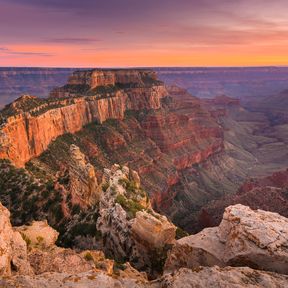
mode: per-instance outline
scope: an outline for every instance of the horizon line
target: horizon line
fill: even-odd
[[[24,68],[45,69],[150,69],[161,68],[159,69],[168,68],[288,68],[288,65],[244,65],[242,66],[238,65],[232,66],[228,65],[218,66],[219,65],[211,66],[85,66],[74,66],[76,67],[70,66],[1,66],[0,64],[0,69],[3,68]]]

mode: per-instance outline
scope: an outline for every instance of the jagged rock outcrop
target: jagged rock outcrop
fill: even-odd
[[[129,263],[119,265],[112,260],[106,259],[102,251],[89,250],[78,252],[71,249],[57,247],[55,244],[59,233],[49,226],[46,221],[34,221],[29,227],[28,225],[12,228],[9,217],[9,212],[0,202],[0,278],[18,275],[17,281],[21,282],[19,279],[26,279],[31,286],[35,275],[40,275],[44,273],[61,273],[60,278],[67,273],[74,274],[92,271],[104,272],[108,276],[122,275],[123,274],[130,278],[140,279],[145,282],[147,278],[145,273],[141,273],[131,267]],[[0,286],[2,287],[3,283]]]
[[[166,246],[174,242],[176,227],[168,221],[166,217],[154,212],[151,207],[149,199],[143,190],[139,187],[140,185],[139,178],[134,171],[130,171],[125,165],[122,169],[119,165],[114,165],[110,170],[106,169],[103,176],[103,181],[102,185],[105,189],[100,200],[100,216],[97,223],[97,228],[101,233],[103,238],[105,251],[108,255],[112,255],[119,260],[126,259],[133,263],[135,267],[153,272],[155,262],[163,260]]]
[[[90,163],[86,161],[85,156],[76,145],[72,144],[70,147],[70,151],[71,161],[68,169],[69,177],[69,191],[72,196],[72,202],[78,202],[85,205],[93,204],[98,203],[100,197],[101,189],[98,185],[94,167]]]
[[[53,245],[57,232],[42,222],[34,222],[35,225],[19,228],[25,240],[23,240],[19,232],[14,231],[9,220],[9,211],[0,204],[0,221],[1,273],[0,286],[4,288],[20,287],[25,288],[87,287],[160,288],[169,287],[173,288],[208,287],[268,287],[277,287],[282,288],[287,287],[288,276],[244,267],[195,267],[195,269],[182,268],[170,274],[166,274],[153,281],[148,281],[145,273],[141,273],[131,267],[129,263],[122,264],[116,263],[112,260],[105,259],[103,252],[97,251],[84,251],[78,253],[70,249],[60,248]],[[279,215],[262,211],[255,212],[246,207],[239,205],[230,207],[227,211],[228,215],[223,221],[229,221],[221,228],[219,233],[223,246],[228,234],[235,240],[230,240],[230,251],[229,255],[238,253],[239,248],[243,247],[255,256],[258,248],[265,249],[262,244],[270,249],[270,258],[275,256],[274,252],[280,251],[284,256],[287,245],[287,228],[281,220]],[[110,170],[105,171],[103,184],[110,184],[105,191],[110,191],[112,185],[114,193],[121,195],[132,191],[127,181],[119,181],[133,175],[137,182],[137,176],[126,167],[121,168],[116,165]],[[255,219],[251,213],[258,214],[258,218],[262,218],[267,227],[258,222],[258,226],[261,230],[276,228],[273,232],[277,232],[277,225],[272,221],[275,216],[282,230],[276,242],[272,242],[276,235],[268,234],[262,235],[253,225]],[[146,236],[145,242],[155,245],[167,241],[162,238],[149,240]],[[257,245],[248,245],[248,238],[255,244],[255,234],[263,237]],[[43,235],[44,240],[34,242],[33,238],[37,233]],[[187,255],[179,255],[178,261],[183,261]],[[20,266],[13,256],[22,261]],[[272,261],[272,265],[280,267],[278,263]],[[206,255],[204,251],[201,256],[203,261]],[[160,214],[153,214],[154,218],[158,218]],[[245,234],[249,230],[250,238]],[[167,233],[167,238],[171,238],[171,234]],[[31,231],[24,235],[23,231]],[[237,242],[237,236],[242,240]],[[150,218],[154,223],[156,219]],[[24,270],[21,265],[26,265]],[[12,274],[9,267],[13,268]],[[47,243],[52,245],[41,245]],[[140,233],[141,237],[145,235]],[[204,240],[199,238],[200,242]]]
[[[27,247],[25,242],[22,238],[19,232],[13,230],[10,221],[10,213],[0,202],[0,278],[4,276],[9,276],[16,272],[27,274],[32,274],[32,270],[28,261],[27,256]]]
[[[131,86],[125,90],[122,86],[108,92],[105,89],[100,91],[91,90],[88,96],[82,94],[77,90],[72,99],[40,99],[29,96],[22,97],[10,105],[6,106],[1,113],[0,142],[0,158],[8,158],[17,166],[22,166],[32,158],[40,155],[55,138],[66,133],[74,133],[80,130],[86,125],[94,121],[102,122],[110,118],[123,119],[126,110],[129,109],[139,110],[144,109],[159,109],[161,105],[160,99],[167,96],[167,92],[162,82],[155,79],[155,75],[148,72],[135,72],[127,70],[123,70],[120,74],[119,79],[125,83],[134,83],[136,77],[142,84],[138,87]],[[63,90],[66,91],[68,88],[64,86]],[[63,92],[65,97],[67,93]]]
[[[196,268],[200,266],[211,266],[215,265],[222,266],[247,266],[258,269],[288,274],[288,251],[287,247],[288,241],[288,219],[283,217],[278,214],[260,210],[254,211],[247,207],[239,204],[227,207],[224,212],[223,219],[219,227],[207,228],[195,235],[188,236],[177,241],[170,254],[165,265],[166,271],[173,271],[181,267]]]

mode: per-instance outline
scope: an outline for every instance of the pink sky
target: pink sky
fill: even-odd
[[[180,0],[176,1],[168,0],[147,0],[143,1],[133,0],[94,0],[69,0],[0,0],[0,66],[24,66],[89,67],[150,66],[223,66],[288,65],[288,23],[287,19],[288,1],[284,0],[267,1],[263,0],[209,0]]]

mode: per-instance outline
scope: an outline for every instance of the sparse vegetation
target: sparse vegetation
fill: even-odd
[[[145,209],[141,204],[131,199],[127,199],[125,196],[118,194],[115,200],[116,203],[120,204],[127,213],[129,218],[135,218],[137,212]]]
[[[185,231],[179,227],[177,227],[176,232],[176,238],[177,240],[187,236],[189,236],[189,234]]]
[[[85,260],[88,261],[93,261],[93,257],[90,252],[86,252],[84,256]]]
[[[109,184],[108,183],[104,183],[102,186],[102,190],[105,192],[106,192],[109,186]]]

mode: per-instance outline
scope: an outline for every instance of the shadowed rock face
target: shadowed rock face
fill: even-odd
[[[252,179],[246,182],[241,186],[236,194],[223,197],[208,204],[203,206],[199,215],[198,223],[199,229],[211,226],[216,226],[220,224],[224,210],[227,206],[239,203],[243,205],[248,205],[253,209],[260,209],[273,212],[276,212],[285,217],[288,217],[288,170],[274,173],[270,176]]]
[[[207,228],[197,234],[180,239],[173,248],[166,262],[166,271],[173,271],[181,267],[196,268],[200,266],[211,266],[215,265],[222,266],[248,266],[257,269],[277,272],[284,274],[288,274],[288,252],[287,248],[288,240],[287,234],[288,230],[288,220],[276,213],[266,212],[262,210],[255,211],[245,206],[239,204],[234,206],[229,206],[225,210],[222,221],[218,227],[211,228]]]

